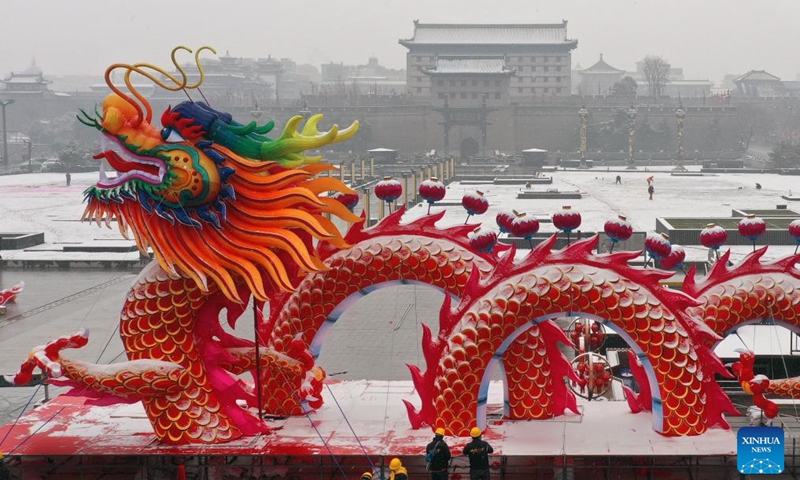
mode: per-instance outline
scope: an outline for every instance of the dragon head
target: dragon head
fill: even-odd
[[[165,271],[190,276],[206,291],[212,282],[230,299],[240,300],[239,290],[242,280],[258,299],[265,300],[275,291],[292,289],[299,275],[324,268],[311,247],[314,239],[342,246],[344,242],[336,226],[322,214],[332,214],[350,222],[361,221],[340,203],[319,194],[331,191],[354,193],[337,179],[316,175],[334,167],[320,163],[321,157],[307,157],[302,152],[348,139],[357,131],[358,121],[343,131],[334,125],[328,132],[316,131],[321,115],[308,118],[302,131],[297,131],[303,117],[290,118],[280,138],[271,139],[265,136],[275,125],[239,124],[229,115],[200,102],[184,102],[165,111],[161,117],[161,129],[152,124],[152,107],[138,92],[133,92],[138,102],[108,82],[115,93],[106,98],[101,111],[92,116],[83,111],[82,122],[100,130],[103,150],[94,157],[105,160],[118,174],[111,178],[101,170],[99,182],[85,191],[87,205],[83,218],[108,225],[115,219],[124,236],[130,231],[143,254],[150,248]]]
[[[95,155],[94,159],[104,159],[119,175],[110,179],[102,169],[101,177],[97,184],[86,191],[88,203],[115,201],[119,203],[128,200],[138,202],[142,208],[153,210],[164,219],[176,219],[183,224],[196,225],[198,221],[192,219],[192,212],[197,213],[200,221],[218,224],[208,212],[212,207],[219,213],[224,213],[224,206],[218,202],[231,193],[224,180],[234,172],[230,169],[225,170],[208,155],[220,159],[211,151],[203,152],[203,142],[192,143],[181,136],[180,130],[169,126],[159,129],[147,122],[137,123],[138,112],[123,98],[115,94],[106,98],[103,104],[102,120],[97,126],[101,133],[102,152]]]

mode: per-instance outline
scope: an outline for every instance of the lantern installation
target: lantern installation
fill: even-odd
[[[790,234],[795,240],[797,244],[796,248],[794,253],[797,254],[798,246],[800,246],[800,220],[795,220],[790,223],[788,228]]]
[[[700,233],[700,241],[703,246],[712,250],[716,259],[719,259],[719,249],[727,240],[727,233],[725,229],[710,222]]]
[[[533,248],[532,238],[538,231],[540,226],[539,222],[536,218],[527,216],[527,213],[519,213],[510,225],[510,231],[512,235],[523,238],[529,241],[531,248]]]
[[[487,230],[477,227],[469,236],[470,245],[475,251],[487,253],[491,253],[498,240],[498,236],[497,233],[491,230]]]
[[[480,215],[484,213],[488,210],[489,204],[482,191],[477,191],[474,193],[467,193],[462,198],[462,205],[467,211],[467,218],[464,225],[466,225],[472,215]]]
[[[604,225],[604,231],[611,241],[612,245],[609,253],[613,252],[616,243],[628,240],[632,235],[633,231],[632,226],[625,216],[619,215],[617,219],[608,220]]]
[[[669,237],[665,234],[661,234],[652,232],[647,235],[645,242],[645,248],[646,256],[649,255],[655,262],[667,257],[671,252],[671,245],[669,241]],[[645,257],[645,267],[648,264],[647,257]]]
[[[445,185],[439,181],[437,177],[431,177],[431,178],[422,182],[419,187],[419,194],[428,204],[428,209],[427,213],[430,214],[430,208],[434,203],[442,200],[446,193]]]
[[[579,212],[571,209],[571,206],[564,206],[561,211],[553,214],[552,218],[552,222],[556,228],[566,233],[567,237],[567,243],[570,244],[570,233],[581,225],[581,216]]]
[[[388,210],[391,214],[391,203],[397,200],[402,194],[402,185],[396,180],[389,176],[388,176],[376,184],[374,190],[377,198],[387,203]]]
[[[754,252],[756,247],[756,242],[760,236],[764,234],[766,230],[766,225],[763,219],[752,214],[751,214],[739,221],[738,230],[741,235],[747,238],[752,242]]]
[[[359,199],[359,195],[356,193],[352,193],[334,192],[330,197],[340,202],[341,203],[352,212],[358,203]]]
[[[511,224],[517,216],[517,212],[513,210],[513,213],[505,212],[501,212],[496,215],[496,223],[499,228],[501,233],[507,233],[511,232]]]

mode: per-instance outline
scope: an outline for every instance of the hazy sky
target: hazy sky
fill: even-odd
[[[181,44],[193,47],[208,44],[236,56],[285,57],[318,66],[326,62],[364,63],[373,54],[387,67],[404,68],[406,49],[398,44],[398,39],[412,37],[414,18],[426,23],[539,23],[569,21],[568,35],[580,42],[572,60],[585,68],[596,61],[600,52],[613,67],[632,70],[635,62],[648,54],[662,54],[674,67],[683,67],[687,78],[720,80],[725,73],[740,74],[752,69],[764,69],[786,80],[795,80],[800,69],[800,0],[506,0],[494,2],[483,0],[329,0],[261,1],[223,0],[164,1],[160,0],[76,0],[70,1],[0,0],[0,76],[26,68],[33,57],[47,74],[100,74],[113,62],[153,62],[167,65],[171,47]]]

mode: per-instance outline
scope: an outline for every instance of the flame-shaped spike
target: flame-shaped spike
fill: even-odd
[[[439,338],[446,338],[453,326],[455,321],[459,318],[452,315],[451,308],[452,300],[451,295],[445,293],[443,303],[440,309],[439,320]],[[473,281],[473,277],[476,277],[476,281],[480,274],[479,270],[474,266],[473,266],[468,283]]]
[[[138,192],[138,199],[139,203],[145,210],[149,214],[153,214],[153,208],[150,201],[151,200],[149,196],[143,189]]]
[[[424,423],[421,418],[421,416],[416,410],[414,406],[408,401],[404,399],[403,402],[406,407],[409,420],[413,429],[419,429],[423,427]]]
[[[800,260],[800,255],[790,255],[769,263],[762,263],[762,259],[769,247],[765,246],[750,253],[736,265],[729,267],[730,250],[726,251],[712,267],[705,277],[697,280],[694,265],[691,266],[682,286],[682,291],[694,297],[698,297],[706,290],[718,284],[739,276],[769,273],[784,273],[800,277],[800,272],[794,267]]]
[[[171,215],[169,210],[168,212],[163,205],[160,203],[155,206],[155,211],[158,216],[166,220],[171,224],[175,225],[175,218]]]
[[[412,382],[416,390],[419,391],[424,390],[425,386],[424,376],[420,369],[416,365],[410,364],[406,364],[406,365],[410,372],[412,378]]]
[[[199,218],[208,223],[212,224],[215,228],[220,229],[222,228],[219,218],[216,214],[211,211],[209,205],[203,205],[195,210]]]

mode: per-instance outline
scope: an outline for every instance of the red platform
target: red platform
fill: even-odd
[[[85,404],[86,398],[61,396],[23,416],[0,447],[5,456],[159,456],[216,455],[307,456],[332,454],[344,457],[365,455],[329,390],[325,388],[325,407],[309,416],[328,446],[326,447],[307,417],[270,420],[269,424],[276,429],[272,434],[245,438],[222,445],[168,446],[158,444],[140,404],[99,407]],[[548,421],[510,421],[494,420],[502,411],[502,384],[496,383],[490,387],[489,402],[490,422],[484,438],[494,447],[496,455],[508,457],[607,456],[726,456],[736,454],[736,437],[732,431],[712,430],[699,437],[666,438],[653,431],[650,413],[631,414],[625,402],[579,402],[582,415],[571,414]],[[330,387],[367,454],[374,456],[419,456],[424,446],[433,437],[430,430],[411,430],[401,399],[417,400],[410,381],[347,381],[329,383]],[[470,439],[450,439],[451,448],[458,451]],[[12,427],[8,425],[0,429],[0,439]]]

